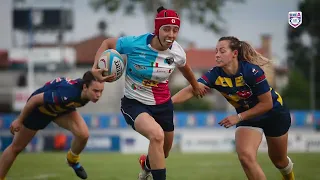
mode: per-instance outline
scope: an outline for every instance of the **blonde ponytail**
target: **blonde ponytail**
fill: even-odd
[[[238,60],[246,61],[253,64],[258,65],[263,70],[266,75],[269,82],[273,85],[274,85],[274,67],[273,69],[271,60],[265,57],[258,52],[248,43],[244,41],[241,41],[237,38],[233,36],[225,36],[227,37],[222,37],[218,40],[221,41],[226,40],[230,41],[230,42],[229,46],[232,51],[237,50],[238,52]]]
[[[247,61],[250,63],[257,65],[261,67],[272,64],[271,63],[271,60],[265,57],[258,52],[248,43],[244,41],[240,41],[240,52],[238,58],[241,60]]]

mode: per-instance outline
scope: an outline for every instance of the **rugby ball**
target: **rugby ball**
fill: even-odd
[[[115,81],[119,79],[122,75],[125,70],[125,63],[124,59],[116,50],[112,49],[107,49],[109,50],[104,51],[100,57],[98,63],[98,68],[101,69],[108,69],[108,71],[104,71],[103,74],[103,76],[108,76],[114,73],[116,74],[116,78],[113,80]]]

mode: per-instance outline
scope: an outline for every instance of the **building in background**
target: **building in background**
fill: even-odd
[[[9,41],[8,46],[0,50],[0,67],[2,70],[0,73],[0,80],[2,83],[0,87],[0,112],[19,111],[24,104],[30,93],[27,87],[24,87],[19,82],[23,76],[27,77],[28,58],[33,58],[35,68],[32,80],[33,88],[37,88],[41,86],[47,81],[59,76],[67,76],[71,78],[81,77],[86,70],[90,69],[93,62],[96,51],[103,40],[109,37],[107,30],[107,23],[102,21],[97,24],[98,34],[79,41],[64,43],[64,33],[68,31],[72,31],[74,24],[72,1],[57,1],[25,0],[5,0],[0,9],[0,14],[10,20],[3,22],[11,25],[5,26],[1,28],[5,35],[0,35],[6,41],[4,36],[8,36]],[[120,100],[123,94],[124,80],[123,77],[115,83],[106,83],[105,91],[107,91],[97,105],[84,107],[79,111],[96,113],[105,112],[119,112]],[[187,55],[187,61],[192,68],[197,78],[210,69],[215,66],[215,49],[198,49],[195,43],[191,43],[185,48]],[[288,81],[287,75],[289,71],[284,67],[270,66],[265,68],[266,74],[269,82],[275,89],[279,91],[285,87]],[[273,61],[277,61],[273,56],[271,45],[271,35],[261,35],[261,45],[256,50]],[[214,109],[221,110],[231,109],[228,104],[219,93],[214,93],[206,97],[212,102],[218,102]],[[172,75],[170,83],[171,88],[181,88],[187,85],[187,81],[177,69]],[[46,33],[57,37],[56,42],[45,43],[33,41],[33,35],[39,33]],[[30,7],[36,7],[34,13],[33,20],[31,29],[28,14],[30,12]],[[23,38],[17,39],[16,32],[24,34]],[[32,53],[29,52],[32,44]],[[26,86],[31,83],[27,81]],[[124,35],[120,32],[119,36]]]
[[[39,66],[40,71],[35,71],[35,88],[39,87],[47,81],[58,76],[66,76],[72,78],[81,77],[84,72],[91,68],[96,51],[99,47],[104,39],[110,37],[100,33],[90,38],[77,42],[66,44],[59,55],[59,43],[38,43],[34,45],[33,51],[36,52],[34,58],[39,61],[35,67]],[[80,111],[88,113],[114,112],[118,112],[120,108],[120,99],[123,95],[124,79],[123,77],[119,80],[112,83],[106,83],[105,90],[106,91],[97,105],[84,107]],[[187,60],[197,78],[216,65],[214,49],[199,49],[194,44],[190,44],[190,46],[186,48]],[[17,112],[23,105],[28,96],[23,94],[28,94],[28,90],[18,90],[19,94],[14,94],[16,88],[16,83],[11,82],[18,82],[20,71],[5,71],[0,73],[0,80],[6,83],[5,87],[0,88],[0,95],[6,97],[3,101],[11,103]],[[264,68],[269,82],[276,90],[281,89],[287,84],[287,71],[285,67],[277,67],[272,65]],[[9,50],[7,59],[6,52],[1,56],[4,60],[4,64],[24,67],[26,64],[27,59],[23,59],[26,49],[21,48],[19,49],[13,49]],[[272,57],[271,46],[271,35],[261,35],[261,45],[255,49],[263,55],[275,61]],[[215,110],[231,110],[233,109],[218,92],[207,96],[211,103],[218,102],[214,104]],[[177,69],[172,75],[170,81],[171,88],[182,88],[186,86],[187,82],[180,72]],[[64,70],[61,67],[69,65],[74,68],[68,68]],[[7,99],[13,99],[10,101]]]

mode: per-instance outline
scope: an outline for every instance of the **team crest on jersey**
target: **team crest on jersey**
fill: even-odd
[[[259,71],[254,68],[253,67],[252,72],[255,76]]]
[[[165,63],[169,64],[169,65],[173,64],[174,60],[174,58],[172,57],[168,57],[166,58],[165,59]]]
[[[300,11],[291,11],[293,12],[289,12],[288,15],[288,21],[289,25],[293,27],[294,28],[296,28],[302,24],[302,12]]]
[[[241,91],[237,91],[236,93],[240,98],[245,99],[246,99],[252,96],[253,92],[252,94],[252,91],[248,90],[243,90]]]

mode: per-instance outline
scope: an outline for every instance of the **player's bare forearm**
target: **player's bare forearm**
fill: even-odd
[[[186,87],[181,90],[172,97],[172,102],[175,104],[182,103],[188,100],[193,97],[192,87],[190,85]]]
[[[259,99],[259,103],[257,104],[252,108],[248,110],[241,113],[242,120],[245,120],[253,118],[263,114],[267,112],[272,109],[273,105],[272,97],[270,92],[268,92],[264,94],[259,96],[258,99]]]
[[[183,75],[188,81],[193,88],[198,87],[198,83],[189,65],[187,64],[184,65],[186,66],[180,67],[179,68],[180,71]]]
[[[26,120],[26,117],[30,114],[32,110],[35,106],[35,104],[31,102],[27,102],[23,109],[22,110],[19,116],[19,119],[22,123],[25,118]]]
[[[99,48],[96,53],[94,63],[92,69],[96,69],[97,68],[97,64],[100,57],[103,52],[108,49],[108,47],[107,40],[104,40]]]
[[[101,43],[101,44],[95,55],[94,63],[92,69],[97,69],[97,67],[98,61],[101,55],[105,50],[110,49],[116,49],[116,44],[117,38],[109,38],[105,40]]]
[[[31,97],[26,104],[22,110],[19,116],[19,119],[22,123],[23,121],[33,110],[35,108],[40,105],[44,103],[43,93],[42,93]]]

